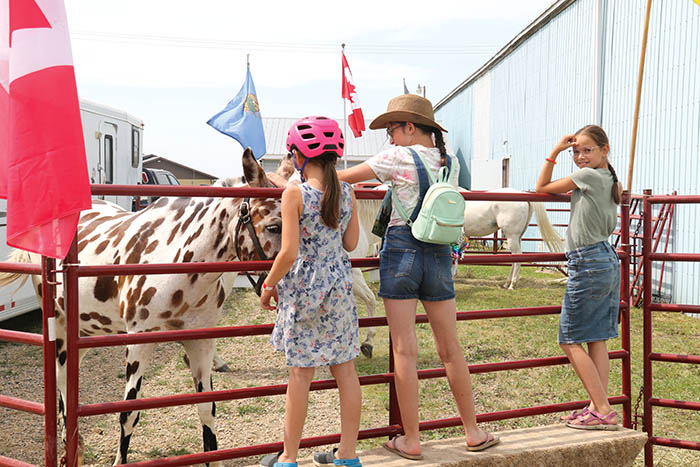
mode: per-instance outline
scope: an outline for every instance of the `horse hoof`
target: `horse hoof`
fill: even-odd
[[[370,359],[372,358],[373,350],[373,345],[366,343],[362,343],[360,348],[361,352],[365,357]]]
[[[214,370],[217,372],[221,372],[224,373],[229,372],[233,372],[233,370],[226,364],[223,365],[218,367],[217,366]]]

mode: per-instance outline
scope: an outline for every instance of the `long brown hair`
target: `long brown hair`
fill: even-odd
[[[310,160],[309,163],[321,165],[323,169],[324,177],[324,190],[321,202],[321,217],[324,224],[331,228],[336,229],[338,228],[340,216],[340,207],[341,189],[335,166],[338,157],[335,152],[328,151]]]
[[[575,134],[575,136],[581,135],[585,135],[589,137],[601,148],[604,146],[609,145],[609,140],[607,135],[601,127],[597,125],[587,125],[580,129]],[[619,183],[617,175],[608,157],[607,164],[613,178],[613,184],[611,190],[611,196],[616,204],[620,204],[621,200],[618,184]]]

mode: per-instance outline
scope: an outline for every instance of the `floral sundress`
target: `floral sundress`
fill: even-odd
[[[349,184],[342,182],[341,187],[342,191],[341,212],[338,229],[332,229],[324,224],[321,217],[321,200],[324,193],[305,183],[300,185],[303,199],[303,210],[300,220],[299,251],[293,266],[277,286],[279,297],[278,313],[274,329],[270,340],[276,350],[285,352],[287,367],[315,367],[341,364],[359,356],[359,333],[356,303],[352,290],[352,270],[349,258],[342,246],[342,236],[348,226],[352,213],[352,199]]]

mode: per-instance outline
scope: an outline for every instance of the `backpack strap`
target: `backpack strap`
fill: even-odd
[[[404,220],[410,227],[417,218],[424,198],[430,186],[436,182],[436,180],[427,168],[428,166],[420,154],[410,147],[407,147],[412,156],[418,173],[419,189],[418,201],[410,217],[407,214],[401,203],[398,199],[393,188],[393,181],[392,184],[392,198],[396,207],[397,211],[403,220]],[[440,169],[437,180],[447,180],[451,169],[451,158],[446,155],[447,165],[445,173],[445,167]]]

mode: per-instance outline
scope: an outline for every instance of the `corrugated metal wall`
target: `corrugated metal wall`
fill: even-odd
[[[492,159],[511,156],[510,186],[531,191],[545,158],[561,136],[594,121],[596,62],[594,27],[597,3],[602,6],[602,106],[601,123],[608,133],[611,144],[611,160],[623,185],[627,184],[633,117],[646,2],[637,0],[579,0],[557,2],[563,10],[524,31],[526,37],[512,50],[508,50],[488,69],[491,97],[489,143]],[[700,176],[700,6],[689,0],[655,0],[652,7],[632,190],[635,194],[648,187],[655,193],[695,194]],[[438,104],[436,115],[450,131],[450,137],[469,159],[475,115],[469,108],[473,87],[483,74],[462,84],[463,89]],[[673,302],[700,304],[699,278],[700,266],[690,263],[666,264],[664,282],[673,282]],[[696,206],[678,205],[676,209],[669,251],[700,252],[700,239],[696,230],[699,211]],[[565,176],[575,169],[572,161],[562,154],[553,174],[555,178]],[[568,223],[568,214],[549,213],[553,223]]]
[[[451,152],[458,156],[461,155],[465,161],[470,161],[473,156],[472,134],[473,126],[473,94],[471,89],[467,89],[455,97],[450,106],[435,115],[437,121],[446,124],[442,126],[449,126],[446,136],[446,142]],[[467,183],[471,186],[471,175],[469,162],[467,162],[467,167],[460,167],[460,179],[462,179],[462,170],[468,173]]]

